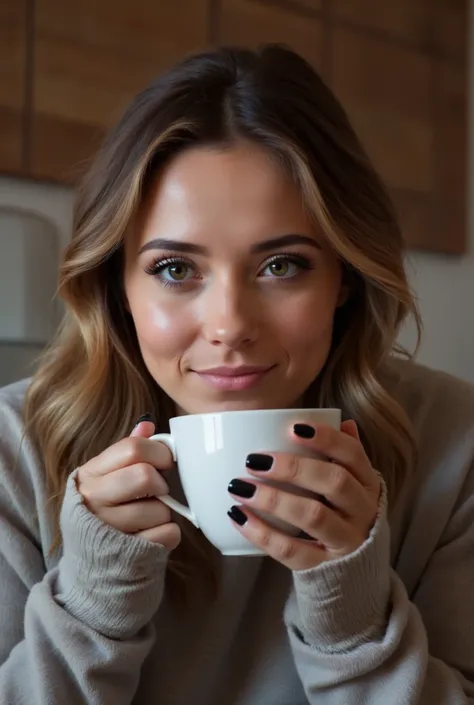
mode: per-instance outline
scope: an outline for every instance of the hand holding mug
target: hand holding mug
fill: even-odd
[[[359,439],[355,421],[344,421],[339,430],[322,425],[296,424],[293,434],[308,454],[320,453],[321,459],[286,453],[270,453],[251,455],[247,458],[247,470],[256,480],[236,478],[230,482],[229,491],[244,507],[232,507],[229,514],[243,535],[257,547],[292,570],[302,570],[314,567],[326,561],[348,555],[356,550],[365,542],[376,519],[381,486],[380,476],[374,471]],[[256,516],[253,510],[264,512],[298,527],[305,535],[304,539],[288,535],[276,529]],[[258,480],[262,478],[285,483],[289,492]],[[302,496],[291,492],[291,486],[311,492],[311,496]]]
[[[130,437],[120,440],[80,467],[77,476],[77,487],[88,509],[105,523],[127,534],[134,534],[152,542],[161,544],[171,550],[178,546],[181,536],[179,526],[171,520],[171,510],[157,498],[168,493],[168,486],[158,470],[169,470],[173,465],[173,459],[167,447],[161,443],[153,443],[148,439],[154,434],[154,424],[146,420],[136,426]]]
[[[210,542],[225,555],[242,556],[260,556],[268,554],[266,548],[245,535],[245,529],[240,529],[226,516],[235,502],[228,490],[229,483],[246,472],[246,459],[250,454],[263,453],[268,448],[274,453],[321,457],[320,451],[301,442],[292,431],[294,424],[298,422],[310,425],[323,424],[337,431],[340,427],[340,409],[268,409],[215,412],[175,417],[170,420],[170,433],[152,436],[150,441],[159,441],[168,446],[177,462],[178,469],[188,506],[183,505],[167,495],[160,496],[160,500],[200,528]],[[263,511],[259,517],[280,533],[298,534],[300,530],[290,523],[278,517],[275,511],[270,513]],[[293,483],[291,490],[304,495],[306,491]],[[262,476],[270,473],[261,473],[261,484],[268,480]]]

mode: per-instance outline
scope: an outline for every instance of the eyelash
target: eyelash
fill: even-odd
[[[168,267],[175,265],[184,265],[190,268],[194,268],[194,264],[185,258],[181,257],[170,257],[166,258],[160,258],[151,263],[145,270],[146,273],[157,278],[164,287],[171,288],[180,288],[184,286],[188,280],[180,282],[174,282],[167,280],[160,276],[163,271]],[[261,269],[264,270],[269,266],[276,262],[288,262],[297,266],[302,270],[307,271],[314,269],[314,266],[306,256],[294,253],[282,253],[273,256],[266,261]],[[299,273],[288,277],[273,277],[273,279],[287,282],[296,278]]]

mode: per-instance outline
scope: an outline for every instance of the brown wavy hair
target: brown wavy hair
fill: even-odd
[[[255,51],[237,48],[222,48],[189,56],[154,82],[134,99],[116,127],[110,132],[82,184],[75,209],[74,231],[61,268],[59,290],[67,310],[58,334],[44,356],[28,391],[25,412],[28,427],[41,452],[56,518],[59,512],[66,480],[70,472],[130,432],[139,414],[153,410],[158,420],[158,429],[165,429],[175,406],[156,385],[141,358],[132,318],[125,307],[122,284],[123,244],[149,186],[166,163],[182,150],[199,145],[228,145],[242,139],[261,145],[285,165],[300,188],[309,213],[322,228],[331,247],[342,262],[353,291],[349,300],[336,314],[332,347],[325,367],[306,395],[307,405],[340,407],[344,417],[356,419],[371,462],[383,473],[392,502],[406,474],[413,468],[416,449],[408,418],[383,382],[385,364],[394,350],[401,323],[411,315],[420,331],[419,315],[404,270],[404,245],[397,219],[383,185],[373,169],[340,104],[312,67],[294,52],[280,45],[267,45]],[[170,574],[181,574],[182,566],[203,565],[211,549],[191,526],[182,522],[183,539],[170,562]]]

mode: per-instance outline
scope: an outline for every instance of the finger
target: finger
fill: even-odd
[[[366,490],[347,469],[337,463],[284,453],[273,453],[265,456],[254,454],[247,459],[247,469],[253,476],[279,482],[289,483],[314,494],[322,496],[347,517],[364,517],[371,499]],[[262,466],[266,464],[262,458],[267,458],[266,468],[271,461],[271,466],[269,470],[252,470],[251,464]]]
[[[357,425],[354,420],[350,419],[351,420],[346,420],[341,423],[340,430],[355,439],[360,441],[360,437]]]
[[[102,507],[100,513],[100,518],[106,523],[125,533],[130,534],[134,533],[154,527],[169,523],[171,519],[171,512],[169,508],[157,499],[149,499],[145,500],[140,500],[112,507]]]
[[[175,523],[168,523],[158,527],[153,527],[139,532],[135,535],[144,539],[163,546],[169,550],[174,550],[179,544],[181,540],[181,531],[179,526]]]
[[[113,506],[132,501],[147,496],[159,497],[169,493],[168,484],[154,467],[147,463],[139,463],[121,468],[112,473],[95,478],[93,483],[82,483],[81,492],[88,506],[92,509],[96,506]]]
[[[328,552],[315,541],[307,541],[289,536],[271,526],[244,507],[232,507],[229,514],[236,528],[255,546],[288,568],[293,571],[312,568],[329,559]],[[232,518],[232,514],[236,519]]]
[[[315,452],[320,453],[347,468],[362,485],[369,488],[373,487],[376,481],[376,476],[369,459],[360,441],[343,431],[334,429],[328,426],[317,424],[313,425],[303,424],[295,424],[294,429],[294,434],[301,444]]]
[[[139,463],[148,463],[160,470],[167,470],[173,468],[173,459],[170,451],[163,443],[150,440],[146,438],[133,436],[125,438],[104,450],[101,454],[84,464],[81,468],[81,476],[87,475],[96,477],[110,473],[122,468]]]
[[[281,490],[264,483],[249,483],[240,481],[241,485],[231,487],[230,494],[244,505],[282,520],[303,531],[329,548],[333,550],[345,549],[349,546],[359,545],[361,538],[358,534],[358,529],[335,511],[317,499],[302,497]],[[252,497],[243,497],[241,493],[242,484],[255,489]],[[234,493],[233,489],[239,489],[239,494]]]
[[[136,425],[129,436],[133,437],[137,437],[148,438],[155,433],[155,425],[153,421],[144,420],[146,421],[139,421]]]

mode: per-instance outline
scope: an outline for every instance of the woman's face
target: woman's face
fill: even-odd
[[[175,401],[179,414],[227,410],[290,407],[296,405],[324,365],[330,349],[335,310],[346,298],[341,283],[341,266],[305,213],[301,193],[287,174],[261,147],[239,142],[230,148],[193,148],[180,154],[165,168],[148,195],[136,227],[125,247],[125,291],[144,361],[155,382]]]

